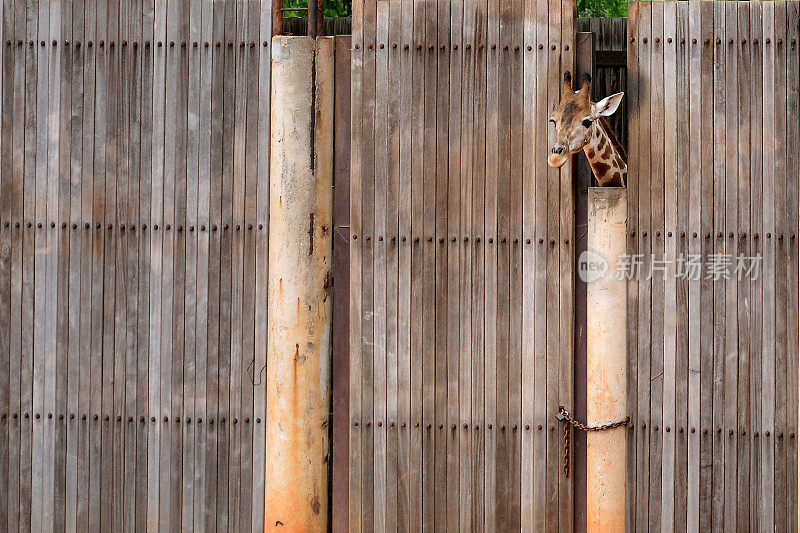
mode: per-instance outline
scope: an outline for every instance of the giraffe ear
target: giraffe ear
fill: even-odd
[[[610,116],[616,111],[624,94],[623,91],[609,96],[592,105],[591,113],[593,118],[598,118],[601,116]]]

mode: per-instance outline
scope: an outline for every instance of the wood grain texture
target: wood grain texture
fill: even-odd
[[[266,312],[265,275],[257,272],[266,259],[267,177],[259,144],[269,145],[269,100],[257,97],[261,86],[268,87],[270,26],[262,24],[262,13],[271,13],[270,0],[221,4],[205,0],[182,3],[161,1],[6,0],[2,5],[2,76],[0,158],[3,203],[0,212],[0,352],[0,407],[2,411],[0,478],[8,488],[0,505],[1,529],[141,530],[160,524],[167,529],[200,529],[224,517],[232,529],[250,529],[263,520],[263,377]],[[222,127],[230,126],[224,152],[232,173],[223,180],[216,164],[222,157]],[[223,322],[224,381],[219,380],[220,326]],[[219,470],[216,443],[221,432],[224,447]],[[217,486],[225,486],[224,501],[217,498]],[[229,54],[225,26],[232,28]],[[217,411],[220,396],[226,400],[223,411]]]
[[[570,0],[560,3],[476,0],[465,2],[356,2],[353,6],[350,215],[350,439],[349,525],[350,529],[436,527],[450,530],[571,528],[572,479],[563,473],[563,429],[555,418],[559,405],[572,406],[573,211],[571,169],[550,170],[541,154],[548,150],[547,118],[558,102],[563,71],[573,70],[575,4]],[[547,503],[564,506],[560,513],[548,512]]]
[[[636,298],[638,327],[629,338],[629,369],[637,368],[636,397],[639,409],[635,435],[629,442],[629,457],[634,457],[636,468],[629,467],[629,524],[670,529],[764,529],[797,527],[796,373],[796,253],[791,236],[796,226],[797,139],[791,115],[798,83],[795,63],[798,2],[664,2],[631,3],[628,68],[631,139],[639,139],[629,152],[629,197],[638,198],[638,229],[629,221],[629,233],[642,247],[645,276],[665,249],[667,259],[693,258],[701,269],[693,273],[690,261],[666,272],[679,277],[662,285],[658,274],[639,280]],[[758,275],[747,270],[756,263]],[[650,474],[649,488],[641,486]]]

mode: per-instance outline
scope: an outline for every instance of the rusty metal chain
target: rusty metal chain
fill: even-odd
[[[564,469],[565,477],[569,478],[570,470],[570,425],[585,432],[596,431],[602,431],[612,429],[618,427],[627,425],[630,419],[628,416],[623,420],[618,421],[597,426],[589,426],[579,422],[572,417],[565,407],[561,406],[559,413],[555,416],[559,421],[566,422],[564,425]]]

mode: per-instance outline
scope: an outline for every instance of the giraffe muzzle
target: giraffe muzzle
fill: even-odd
[[[562,144],[558,144],[553,146],[548,157],[548,163],[551,167],[556,168],[563,166],[567,161],[569,157],[569,152],[568,147]]]

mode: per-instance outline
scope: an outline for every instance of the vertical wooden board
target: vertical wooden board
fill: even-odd
[[[125,369],[125,386],[124,413],[126,417],[124,452],[125,456],[124,477],[133,481],[126,484],[124,491],[124,512],[123,527],[134,530],[137,520],[137,484],[139,479],[145,477],[141,470],[137,470],[140,391],[138,380],[138,360],[140,337],[143,324],[141,317],[140,270],[141,253],[139,228],[141,207],[142,173],[141,157],[143,144],[141,135],[142,91],[141,74],[141,57],[138,50],[142,32],[141,25],[142,5],[128,5],[128,20],[123,43],[123,59],[126,75],[132,78],[123,113],[127,116],[127,129],[124,133],[128,138],[128,159],[129,201],[126,211],[128,227],[126,234],[128,251],[127,264],[129,275],[126,279],[128,300],[128,330]]]
[[[150,348],[148,389],[149,393],[150,420],[148,434],[148,528],[153,528],[162,522],[160,492],[162,480],[166,475],[162,459],[164,453],[163,440],[164,429],[161,422],[165,397],[163,389],[163,363],[164,355],[161,341],[165,334],[162,306],[162,286],[164,282],[163,253],[163,232],[156,229],[164,224],[165,188],[165,71],[165,57],[163,43],[165,39],[166,2],[156,0],[153,11],[153,39],[150,49],[153,58],[151,164],[151,206],[149,230],[150,240],[150,267],[149,286],[150,313],[149,342]]]
[[[229,67],[235,74],[232,83],[232,92],[231,169],[231,202],[228,233],[230,241],[231,269],[230,301],[231,305],[228,388],[229,405],[225,428],[228,441],[228,477],[227,481],[228,507],[228,528],[238,528],[241,496],[241,431],[239,425],[233,423],[240,414],[241,404],[241,390],[243,323],[242,316],[243,304],[242,295],[243,289],[244,245],[240,230],[244,215],[245,175],[245,102],[246,94],[244,81],[245,69],[244,55],[247,48],[244,32],[246,2],[239,0],[230,8],[234,10],[230,23],[232,31],[228,38],[233,40],[233,46],[228,48]]]
[[[257,293],[246,289],[256,285],[256,262],[258,198],[258,121],[251,119],[258,116],[258,50],[255,43],[259,36],[260,2],[248,0],[247,28],[245,33],[247,45],[244,82],[246,86],[246,106],[247,124],[245,134],[245,170],[246,168],[244,219],[242,230],[245,234],[245,259],[243,347],[244,358],[242,364],[245,368],[241,371],[242,406],[239,414],[241,437],[241,491],[238,528],[248,530],[253,527],[253,502],[255,471],[260,460],[254,458],[253,440],[255,427],[254,399],[255,377],[255,338]]]
[[[535,271],[534,278],[534,315],[538,317],[534,330],[534,421],[536,430],[533,455],[534,475],[534,505],[533,528],[542,531],[547,525],[547,512],[548,492],[552,485],[548,455],[548,436],[552,422],[549,417],[550,412],[547,400],[547,326],[546,315],[548,306],[546,274],[548,237],[547,232],[548,192],[549,169],[545,158],[541,154],[548,153],[552,128],[547,122],[553,109],[547,95],[550,82],[548,68],[549,47],[547,2],[541,0],[536,3],[536,28],[535,65],[539,75],[535,77],[534,93],[537,104],[534,112],[535,124],[547,124],[546,128],[540,127],[535,129],[534,138],[535,153],[540,155],[534,161],[535,174],[534,209],[535,213],[534,256]],[[560,79],[561,73],[557,73],[555,78]]]
[[[199,299],[201,263],[201,255],[199,231],[194,231],[200,220],[200,204],[205,197],[200,196],[200,118],[205,109],[201,109],[200,98],[200,85],[203,70],[200,63],[202,59],[200,46],[202,42],[202,2],[195,0],[189,3],[185,34],[187,39],[186,56],[187,79],[186,114],[186,208],[184,232],[185,251],[185,286],[183,306],[184,313],[183,343],[184,347],[183,390],[183,409],[181,420],[185,420],[183,432],[182,467],[181,524],[183,529],[193,529],[196,519],[196,476],[200,474],[197,467],[198,457],[197,450],[198,440],[196,419],[199,415],[198,400],[199,395],[198,356],[205,351],[202,333],[198,335],[197,319],[199,312],[208,301]]]
[[[34,39],[34,49],[39,87],[36,98],[35,150],[34,163],[35,167],[34,184],[35,206],[32,212],[33,218],[32,228],[34,277],[33,290],[33,357],[32,368],[33,374],[32,389],[31,496],[31,525],[34,530],[43,526],[45,479],[47,456],[45,427],[36,416],[46,409],[46,359],[49,351],[48,296],[47,289],[51,287],[48,269],[48,259],[47,226],[47,188],[49,89],[49,56],[47,52],[45,39],[49,38],[49,5],[40,2],[37,6],[38,14],[38,32]]]
[[[663,426],[672,430],[665,434],[662,449],[662,513],[665,527],[685,528],[685,487],[683,478],[685,470],[681,466],[680,455],[685,446],[683,430],[679,432],[679,411],[683,411],[678,391],[677,342],[677,282],[674,267],[677,254],[677,240],[674,236],[677,224],[677,86],[678,66],[676,34],[679,17],[676,3],[667,1],[663,5],[663,29],[659,37],[662,45],[663,107],[663,146],[662,150],[663,190],[661,196],[662,208],[660,218],[663,251],[661,253],[665,268],[660,274],[663,291],[662,331],[663,367]]]
[[[750,85],[752,40],[749,33],[750,25],[748,5],[740,4],[738,8],[738,69],[738,160],[737,164],[738,182],[738,236],[734,250],[735,254],[734,266],[750,255],[749,239],[751,230],[750,225],[750,160],[748,150],[751,144],[750,133],[751,98],[748,90]],[[751,477],[749,460],[751,455],[750,384],[751,363],[750,358],[750,342],[749,335],[742,335],[741,331],[749,331],[750,311],[748,307],[740,304],[737,309],[738,337],[738,386],[737,427],[738,439],[737,482],[738,489],[737,506],[737,524],[750,524],[749,488]],[[734,267],[737,286],[738,301],[752,301],[749,280],[739,274],[738,268]]]
[[[749,33],[751,39],[750,74],[748,92],[750,99],[750,130],[749,134],[750,194],[750,249],[753,256],[762,254],[762,240],[755,237],[763,235],[762,216],[762,97],[762,84],[761,80],[763,49],[761,10],[761,3],[755,2],[750,4]],[[749,495],[749,527],[756,530],[759,526],[760,512],[761,468],[760,440],[763,436],[761,424],[761,403],[759,399],[761,393],[762,351],[761,345],[762,331],[762,275],[750,280],[750,296],[753,303],[750,310],[749,332],[750,347],[750,414],[752,439],[749,463],[750,478]],[[759,438],[754,434],[759,431]]]
[[[798,500],[798,455],[796,440],[798,431],[798,367],[800,363],[798,356],[799,341],[798,308],[798,249],[797,245],[798,199],[798,177],[800,173],[800,148],[798,144],[799,129],[796,121],[787,120],[786,143],[787,165],[786,171],[787,181],[786,206],[787,225],[786,230],[789,234],[789,242],[787,246],[787,380],[787,431],[790,435],[787,447],[787,529],[796,530],[798,526],[798,516],[795,510]],[[787,117],[796,116],[800,105],[800,59],[796,42],[800,36],[800,27],[795,22],[800,20],[800,3],[791,1],[787,6],[787,34],[785,42],[790,44],[786,48]]]
[[[362,369],[362,417],[365,428],[362,434],[362,454],[361,487],[362,492],[361,519],[362,527],[374,527],[374,480],[375,476],[373,448],[374,424],[373,385],[375,379],[373,366],[374,350],[373,336],[374,332],[374,294],[373,235],[375,231],[374,207],[375,203],[375,163],[376,157],[374,145],[375,140],[376,80],[376,5],[365,2],[363,26],[365,51],[362,93],[362,137],[364,150],[362,158],[362,198],[361,202],[363,242],[362,259],[362,324],[361,351],[363,360]]]
[[[125,78],[124,50],[121,45],[123,39],[127,37],[127,5],[115,2],[109,16],[114,19],[109,36],[109,89],[116,94],[108,107],[115,116],[113,135],[112,157],[115,179],[115,192],[113,226],[108,235],[115,243],[115,252],[113,262],[115,293],[113,362],[110,371],[113,383],[109,403],[111,407],[107,430],[111,441],[111,470],[106,473],[111,479],[113,490],[111,500],[111,511],[108,522],[112,528],[122,529],[124,514],[124,489],[125,446],[122,419],[125,407],[125,369],[128,345],[127,338],[128,304],[127,283],[131,276],[127,267],[128,243],[124,232],[128,222],[129,187],[127,115],[124,110],[129,98],[128,86],[121,81]]]
[[[0,443],[4,451],[0,455],[0,479],[9,489],[17,483],[12,477],[14,470],[10,463],[14,453],[11,449],[11,435],[13,430],[9,413],[15,403],[11,396],[13,389],[11,382],[15,379],[11,369],[15,366],[11,359],[12,338],[18,334],[11,332],[12,312],[12,288],[13,250],[11,223],[12,213],[19,201],[18,188],[13,182],[17,180],[12,169],[12,152],[9,145],[12,140],[13,90],[15,86],[13,82],[14,50],[9,42],[2,51],[3,64],[0,73],[4,82],[0,94],[0,132],[3,136],[0,140],[0,186],[9,191],[10,198],[0,211],[0,218],[3,222],[4,228],[0,234],[1,265],[0,278],[0,354],[0,366],[5,374],[0,380],[0,407],[6,415],[0,422]],[[13,4],[5,2],[1,5],[0,34],[9,39],[13,36]],[[11,490],[8,491],[0,501],[0,523],[8,529],[10,522],[10,514],[17,511],[10,511]]]
[[[562,475],[563,429],[560,425],[556,425],[553,418],[562,404],[559,390],[561,366],[561,355],[559,343],[560,329],[560,310],[557,304],[559,296],[559,251],[561,247],[560,230],[560,211],[550,207],[545,217],[546,225],[542,231],[545,236],[545,260],[543,265],[546,275],[546,335],[545,339],[546,359],[546,420],[548,425],[547,444],[546,505],[550,508],[556,508],[561,502]],[[546,100],[548,113],[552,113],[559,102],[564,72],[560,61],[561,55],[562,5],[551,5],[548,11],[548,34],[546,62],[547,66],[547,87]],[[547,186],[547,206],[554,206],[560,197],[560,170],[547,168],[546,180]],[[560,525],[560,513],[546,513],[545,518],[546,529],[557,529]],[[554,141],[554,128],[549,128],[549,144]]]
[[[228,460],[232,452],[231,427],[230,421],[233,405],[231,395],[232,365],[232,342],[235,324],[233,315],[234,297],[233,275],[238,264],[234,262],[234,228],[235,176],[236,76],[225,75],[222,81],[222,121],[221,152],[222,165],[220,231],[220,286],[218,382],[218,416],[216,420],[217,448],[217,527],[229,527],[236,510],[230,507],[229,481],[233,464]],[[225,73],[235,72],[237,67],[236,60],[239,42],[236,28],[237,4],[229,1],[224,7],[220,23],[223,40],[220,54]]]
[[[424,402],[424,340],[420,332],[424,330],[424,265],[425,258],[424,247],[424,211],[425,171],[424,164],[425,92],[424,76],[425,70],[425,53],[423,44],[425,40],[424,5],[420,2],[413,2],[413,12],[412,57],[410,66],[411,80],[411,98],[414,103],[411,115],[411,208],[409,236],[411,243],[411,323],[417,326],[410,336],[411,383],[410,434],[410,469],[409,474],[410,496],[409,505],[410,511],[409,522],[424,525],[424,502],[423,497],[426,479],[425,468],[429,462],[424,454],[425,444],[427,407]]]
[[[22,38],[25,34],[24,4],[20,2],[4,5],[3,24],[15,38],[12,42],[13,50],[5,56],[3,73],[7,76],[3,87],[5,99],[8,90],[16,89],[4,101],[3,108],[4,120],[10,120],[10,139],[14,146],[24,148],[12,151],[10,175],[14,178],[13,202],[9,214],[10,219],[11,252],[10,331],[12,332],[9,345],[9,409],[10,413],[8,459],[9,464],[8,507],[8,529],[12,530],[19,527],[21,504],[21,450],[22,446],[21,423],[22,394],[21,385],[23,355],[22,346],[22,298],[23,230],[25,171],[24,127],[25,123],[25,99],[27,92],[25,78],[25,59],[26,47]]]
[[[363,35],[363,4],[357,1],[353,6],[351,48],[351,149],[350,174],[350,228],[352,236],[352,245],[350,249],[349,338],[350,353],[349,406],[349,456],[348,469],[349,475],[348,490],[349,496],[348,507],[349,529],[359,531],[362,526],[362,495],[361,488],[362,434],[365,421],[362,416],[362,370],[364,362],[362,340],[362,325],[363,321],[361,296],[363,231],[361,206],[362,202],[361,190],[363,177],[361,132],[362,132],[362,108],[364,40]]]
[[[410,440],[412,415],[411,409],[413,378],[411,345],[412,325],[411,293],[412,258],[409,240],[412,226],[413,184],[413,125],[412,88],[410,83],[399,83],[412,77],[412,53],[414,26],[414,4],[409,2],[400,2],[396,9],[397,25],[395,33],[398,44],[398,52],[393,73],[394,86],[400,85],[397,133],[398,165],[398,207],[397,238],[399,243],[398,262],[397,372],[397,414],[396,418],[398,458],[397,469],[397,527],[402,531],[408,530],[418,523],[411,493],[414,489],[417,466],[414,462]],[[344,78],[339,83],[346,83]]]
[[[210,72],[205,75],[210,79],[210,112],[209,189],[210,193],[208,225],[205,230],[209,232],[208,300],[208,315],[206,389],[206,415],[204,431],[207,473],[205,496],[207,503],[204,508],[204,528],[214,530],[217,526],[218,493],[220,480],[218,446],[219,429],[218,417],[221,413],[220,398],[220,349],[222,333],[220,329],[220,305],[222,266],[221,258],[222,196],[223,112],[225,95],[223,91],[225,65],[222,46],[225,40],[224,27],[224,5],[215,2],[210,5],[210,43],[213,47],[208,59]],[[204,231],[201,223],[201,233]]]
[[[134,44],[134,54],[138,61],[136,72],[141,81],[139,123],[141,154],[139,159],[140,177],[137,240],[140,253],[138,269],[139,328],[137,342],[137,402],[136,409],[138,416],[136,451],[136,470],[141,474],[135,479],[136,493],[135,523],[137,530],[148,526],[151,509],[149,488],[153,473],[149,470],[152,445],[150,440],[152,424],[148,421],[151,411],[151,401],[153,394],[150,383],[151,352],[150,347],[151,323],[151,238],[148,232],[152,215],[151,202],[153,168],[152,163],[153,107],[154,101],[153,86],[154,76],[152,51],[146,43],[152,41],[154,4],[142,2],[140,39],[138,45]]]
[[[179,167],[178,146],[180,142],[179,108],[179,52],[173,42],[179,40],[180,14],[176,3],[167,2],[163,47],[160,47],[165,67],[165,81],[163,185],[163,224],[159,227],[152,227],[162,236],[161,324],[161,357],[160,380],[161,410],[156,423],[161,426],[160,437],[159,522],[173,529],[177,526],[175,518],[180,516],[180,506],[174,499],[180,495],[179,486],[174,483],[173,476],[179,466],[174,463],[175,442],[177,430],[172,422],[175,415],[174,409],[179,407],[173,394],[176,380],[173,370],[179,356],[180,347],[175,338],[175,329],[179,323],[175,305],[181,298],[179,255],[180,249],[172,227],[177,225],[176,220],[180,192],[179,187]]]
[[[269,186],[269,166],[270,94],[269,85],[271,65],[271,2],[261,2],[258,37],[256,43],[261,42],[261,49],[258,55],[258,103],[259,107],[258,134],[258,149],[257,212],[258,232],[256,242],[256,294],[260,296],[256,299],[255,321],[253,406],[253,416],[256,422],[253,431],[253,472],[252,517],[251,528],[264,529],[264,516],[263,505],[265,494],[265,425],[260,423],[265,419],[266,405],[266,394],[264,372],[266,366],[267,290],[267,252],[268,238],[266,229],[268,224]],[[210,3],[204,1],[203,14],[203,33],[206,34],[206,14],[210,9]],[[349,413],[343,412],[343,417],[347,426]],[[209,99],[205,95],[201,100],[206,103]],[[341,481],[346,485],[349,480],[345,477]],[[349,96],[349,84],[346,88]],[[344,236],[349,240],[349,233]],[[206,294],[204,286],[202,294]],[[347,114],[349,120],[349,108]]]
[[[774,41],[774,103],[775,109],[774,140],[775,148],[774,163],[775,187],[774,206],[775,213],[774,224],[775,305],[775,394],[774,431],[776,437],[774,441],[775,501],[774,519],[776,527],[781,527],[788,522],[787,496],[787,469],[786,452],[788,439],[786,430],[787,396],[787,388],[786,303],[786,223],[786,196],[779,191],[784,191],[787,183],[786,169],[786,88],[786,2],[775,4],[774,19],[775,28]]]
[[[25,3],[25,33],[27,40],[25,56],[25,73],[26,85],[24,131],[25,162],[24,175],[24,203],[22,224],[23,228],[23,289],[21,308],[22,318],[21,323],[22,341],[21,402],[20,410],[21,424],[20,473],[20,511],[19,528],[24,529],[31,529],[32,525],[32,429],[33,391],[31,387],[23,384],[33,384],[33,372],[34,350],[33,340],[34,330],[34,233],[31,229],[35,221],[36,213],[36,168],[37,146],[36,132],[37,116],[37,95],[39,80],[37,65],[37,49],[34,42],[38,39],[38,11],[36,3]]]
[[[512,529],[510,515],[511,499],[510,421],[509,416],[509,383],[511,336],[510,321],[510,245],[508,241],[511,219],[511,190],[512,186],[511,163],[511,141],[510,130],[512,117],[510,111],[511,87],[511,69],[509,48],[513,18],[511,0],[499,0],[499,32],[497,46],[498,74],[498,143],[488,149],[496,149],[498,162],[497,224],[494,244],[490,239],[490,246],[496,250],[497,266],[496,296],[497,300],[496,329],[496,395],[497,416],[495,436],[496,448],[496,474],[497,508],[496,527],[500,530]]]
[[[64,413],[67,404],[69,341],[69,331],[70,247],[68,225],[72,204],[71,200],[70,167],[71,129],[72,64],[69,49],[61,45],[71,40],[72,16],[72,3],[61,5],[59,25],[55,36],[61,38],[61,42],[57,42],[58,53],[55,59],[61,82],[58,87],[59,97],[58,151],[56,188],[59,200],[56,212],[56,227],[60,229],[55,237],[59,250],[56,268],[59,281],[56,296],[57,303],[56,316],[57,327],[56,340],[56,361],[52,402],[52,422],[54,446],[53,455],[54,496],[53,511],[53,527],[63,530],[65,526],[66,474],[66,425]]]
[[[497,491],[497,443],[496,438],[498,421],[498,391],[496,378],[498,353],[497,330],[498,303],[497,298],[498,259],[494,242],[497,236],[498,192],[499,161],[497,148],[500,134],[498,122],[499,62],[496,44],[500,37],[500,26],[498,6],[495,2],[490,2],[487,11],[487,71],[486,116],[486,156],[483,246],[484,250],[484,373],[486,377],[484,393],[485,432],[484,443],[484,521],[488,529],[496,528],[498,517],[498,498],[502,498]]]
[[[435,184],[433,203],[434,210],[434,240],[432,244],[435,287],[435,344],[434,348],[435,368],[435,406],[436,430],[434,434],[435,459],[434,502],[434,523],[438,530],[447,526],[448,513],[448,443],[450,432],[447,397],[448,389],[447,347],[450,334],[448,330],[448,297],[450,289],[447,274],[448,255],[446,246],[447,236],[448,204],[448,150],[444,148],[448,144],[449,132],[449,82],[450,1],[438,0],[436,4],[435,46],[433,55],[436,59],[435,139],[436,145],[434,160]]]
[[[560,225],[558,238],[559,256],[559,373],[558,377],[559,397],[558,405],[564,405],[573,412],[574,392],[573,388],[574,324],[574,202],[572,183],[573,177],[572,162],[568,161],[559,171],[559,221]],[[575,44],[574,21],[576,9],[576,3],[569,0],[562,0],[561,11],[561,35],[560,39],[561,57],[561,71],[574,71],[575,63],[574,54]],[[568,531],[573,529],[573,513],[569,511],[573,504],[573,475],[562,477],[559,486],[559,506],[561,510],[559,521],[559,530]]]
[[[507,57],[511,65],[510,80],[511,86],[509,116],[510,120],[509,137],[510,185],[509,222],[507,242],[509,261],[509,311],[508,388],[509,402],[507,435],[509,464],[509,488],[510,494],[508,524],[515,529],[519,529],[521,521],[521,443],[522,429],[521,425],[522,395],[522,310],[523,306],[522,267],[522,246],[519,241],[522,236],[522,198],[523,176],[522,159],[518,154],[514,156],[514,140],[523,138],[523,27],[523,2],[516,0],[511,5],[512,20],[507,40],[509,44]]]
[[[637,450],[639,461],[639,481],[642,485],[639,495],[649,501],[641,514],[637,511],[637,527],[650,527],[653,516],[657,517],[660,510],[655,508],[649,495],[653,485],[657,480],[651,479],[652,448],[657,438],[651,410],[651,359],[650,354],[651,288],[649,280],[639,280],[638,287],[638,348],[639,352],[638,377],[639,418],[642,422],[642,437]],[[638,205],[638,220],[639,252],[642,256],[642,272],[649,272],[651,248],[650,239],[645,235],[650,225],[651,152],[650,141],[651,132],[650,107],[652,97],[651,90],[650,56],[653,52],[650,37],[651,12],[649,3],[640,4],[639,45],[639,122]]]
[[[385,282],[386,319],[385,324],[386,382],[385,410],[386,480],[386,518],[385,523],[387,530],[396,530],[400,519],[398,506],[400,477],[398,447],[398,404],[400,392],[398,382],[400,355],[398,344],[399,249],[398,242],[399,223],[400,141],[399,121],[400,105],[400,91],[388,89],[399,85],[399,52],[395,44],[400,40],[400,3],[389,2],[384,40],[387,51],[385,107],[387,171],[384,250],[386,267]]]
[[[633,424],[628,433],[626,456],[626,529],[631,531],[643,524],[644,519],[639,504],[642,500],[639,474],[644,457],[640,454],[642,447],[640,443],[648,435],[645,428],[640,429],[640,424],[646,424],[646,420],[640,419],[638,395],[638,336],[633,333],[638,323],[638,279],[630,279],[627,284],[627,329],[632,333],[627,336],[627,362],[626,367],[627,391],[626,400],[628,415]],[[638,190],[640,179],[638,163],[639,152],[638,135],[640,122],[639,91],[638,83],[639,77],[639,44],[640,4],[636,2],[629,5],[629,37],[627,47],[627,110],[630,121],[630,138],[634,139],[628,144],[628,172],[627,195],[629,229],[628,233],[627,252],[630,257],[638,253],[638,240],[636,236],[636,228],[638,224]]]
[[[713,480],[712,528],[724,528],[725,508],[724,482],[725,468],[724,447],[725,437],[721,434],[724,423],[725,393],[724,383],[725,375],[725,286],[724,279],[715,278],[714,283],[714,361],[713,426],[709,428],[713,435]],[[726,112],[725,102],[726,96],[725,85],[721,83],[714,83],[714,171],[714,239],[713,254],[724,254],[725,216],[725,154],[726,130],[725,126]],[[725,52],[728,45],[725,33],[725,20],[724,3],[714,3],[715,46],[714,51],[714,80],[725,80]]]
[[[462,317],[460,311],[460,280],[463,275],[460,271],[460,224],[462,173],[460,156],[462,147],[461,133],[463,85],[461,60],[463,56],[462,35],[464,2],[450,4],[448,33],[445,37],[446,48],[444,52],[448,57],[447,64],[449,69],[447,110],[444,115],[447,119],[447,134],[442,146],[447,146],[444,165],[447,177],[445,189],[446,199],[446,218],[442,229],[446,244],[438,248],[446,255],[445,270],[447,293],[445,326],[447,330],[445,349],[446,403],[445,419],[446,425],[445,441],[447,461],[447,483],[446,487],[447,525],[448,529],[458,529],[460,520],[460,482],[461,478],[459,441],[462,432],[459,416],[459,360],[460,324],[466,317]]]
[[[672,529],[673,502],[672,483],[662,484],[662,474],[669,477],[671,473],[665,473],[661,459],[664,441],[672,437],[672,432],[667,433],[664,421],[663,406],[667,389],[664,383],[664,348],[663,344],[664,302],[663,276],[658,270],[663,259],[663,241],[661,230],[663,221],[664,169],[664,122],[663,99],[664,95],[663,32],[663,2],[652,2],[650,44],[650,218],[648,233],[651,261],[646,270],[651,278],[650,313],[651,332],[650,337],[650,416],[653,429],[650,445],[650,528]]]
[[[523,139],[528,139],[522,145],[522,187],[520,193],[522,197],[522,220],[520,238],[522,242],[522,277],[521,348],[521,400],[520,423],[523,428],[521,443],[520,529],[532,530],[534,521],[534,459],[535,383],[535,247],[533,243],[536,226],[535,166],[537,158],[543,158],[543,152],[537,152],[534,137],[536,130],[537,109],[535,96],[536,84],[536,54],[533,50],[536,44],[535,3],[526,3],[524,9],[524,24],[522,30],[522,73],[523,83],[522,87]]]
[[[707,431],[713,425],[714,385],[714,282],[703,275],[700,285],[700,380],[699,400],[695,399],[692,405],[699,410],[700,417],[694,419],[697,437],[690,432],[689,439],[700,439],[698,501],[689,498],[689,504],[698,518],[700,528],[710,528],[712,515],[713,438]],[[714,136],[713,68],[714,32],[713,22],[714,6],[710,4],[701,4],[700,13],[701,18],[700,29],[703,46],[700,59],[700,128],[701,192],[700,233],[703,239],[701,247],[701,264],[707,264],[709,253],[713,250],[714,236]]]
[[[473,232],[472,213],[473,165],[475,147],[473,134],[474,120],[473,104],[475,96],[474,79],[475,58],[472,47],[475,42],[476,7],[474,2],[465,2],[463,6],[463,22],[461,28],[453,28],[455,43],[460,49],[454,49],[453,58],[459,62],[462,82],[462,96],[459,109],[461,118],[459,135],[461,148],[458,158],[461,181],[459,204],[459,220],[460,232],[455,235],[460,274],[458,282],[459,305],[458,380],[458,451],[459,473],[458,487],[459,501],[459,524],[461,529],[471,528],[475,502],[472,488],[475,483],[472,451],[475,435],[473,428],[471,407],[472,395],[472,364],[474,357],[472,350],[472,321],[471,295],[473,270],[472,263],[473,256],[471,238]]]
[[[378,2],[376,6],[375,62],[374,168],[374,205],[373,284],[373,390],[374,446],[373,450],[374,464],[374,528],[380,530],[388,527],[387,518],[387,467],[387,352],[387,248],[386,242],[388,182],[389,178],[388,143],[388,57],[385,43],[388,39],[389,11],[388,2]]]
[[[473,87],[472,164],[471,231],[469,237],[472,245],[471,332],[471,407],[472,417],[470,421],[474,426],[472,445],[472,514],[470,527],[478,529],[484,524],[484,456],[486,430],[484,405],[485,361],[484,297],[486,288],[484,277],[485,248],[480,239],[484,228],[484,194],[485,190],[487,149],[486,144],[486,108],[487,96],[486,73],[487,4],[477,0],[470,8],[474,11],[473,55],[474,59]]]
[[[668,246],[674,246],[674,261],[680,261],[670,269],[668,281],[675,293],[673,316],[665,315],[665,331],[674,328],[675,341],[675,426],[678,432],[675,436],[675,473],[674,477],[675,493],[675,529],[686,529],[687,525],[697,523],[697,510],[691,504],[697,499],[693,493],[699,471],[691,472],[689,450],[692,444],[691,435],[686,436],[689,425],[697,426],[696,416],[699,416],[699,409],[692,414],[690,403],[696,400],[697,395],[695,390],[690,391],[690,365],[696,362],[699,349],[696,340],[690,336],[694,333],[689,314],[695,312],[694,321],[699,319],[697,305],[691,298],[691,291],[696,291],[697,280],[677,271],[679,265],[685,265],[690,253],[694,253],[698,242],[693,235],[700,223],[689,215],[689,205],[691,198],[698,199],[691,195],[691,186],[690,195],[678,194],[666,212],[667,218],[671,218],[675,245],[670,244],[669,228],[667,232]],[[691,185],[697,188],[699,184],[699,169],[694,169],[690,175],[690,162],[696,155],[700,145],[690,135],[691,128],[696,126],[692,119],[700,110],[699,95],[690,92],[692,87],[691,77],[695,72],[699,47],[693,44],[699,37],[699,18],[691,4],[677,3],[676,33],[665,35],[669,49],[669,37],[673,36],[676,50],[676,78],[677,128],[670,133],[665,133],[665,143],[671,135],[676,136],[677,150],[675,165],[672,170],[665,169],[665,183],[671,180],[679,182],[682,176],[689,177]],[[670,150],[665,146],[665,156],[669,157]],[[665,80],[669,78],[665,69]],[[676,186],[672,183],[668,189]],[[667,350],[665,341],[665,358]]]
[[[726,307],[725,324],[725,395],[724,424],[723,428],[725,456],[725,528],[737,529],[736,500],[738,434],[737,427],[738,378],[737,301],[738,287],[731,275],[725,275],[725,302]],[[726,191],[725,214],[725,255],[729,256],[735,252],[735,239],[738,235],[737,146],[737,109],[738,101],[737,70],[738,66],[737,49],[739,45],[737,34],[737,6],[733,4],[725,4],[725,28],[727,40],[725,51],[726,72],[725,76],[726,96],[725,119],[726,128],[725,147],[725,187]]]
[[[761,413],[763,439],[761,443],[761,457],[762,479],[760,528],[765,529],[773,529],[775,506],[775,477],[774,468],[775,462],[773,445],[775,438],[775,400],[776,372],[775,361],[775,294],[776,287],[774,241],[768,237],[764,242],[764,272],[762,310],[762,415]],[[775,4],[764,3],[762,16],[764,48],[762,68],[763,91],[762,134],[763,179],[762,192],[763,212],[762,216],[764,234],[772,234],[776,230],[775,205],[775,144],[774,140],[775,116],[775,96],[774,92],[775,74],[775,53],[774,49],[775,33]]]

